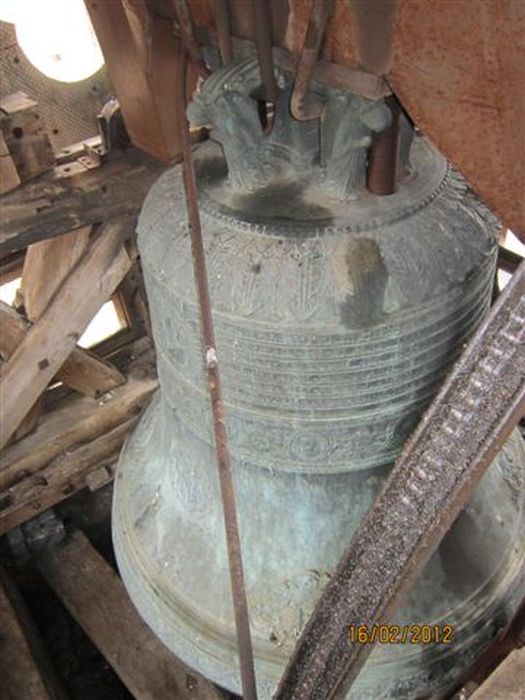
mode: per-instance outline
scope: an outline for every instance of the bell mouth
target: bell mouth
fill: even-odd
[[[342,198],[324,187],[323,179],[318,169],[305,170],[303,174],[297,172],[296,167],[285,168],[263,185],[252,190],[243,192],[232,186],[228,178],[228,169],[220,145],[210,140],[194,153],[201,211],[238,227],[260,225],[261,231],[270,235],[306,237],[315,236],[335,230],[356,233],[378,229],[417,213],[437,197],[451,179],[457,177],[441,154],[424,137],[418,136],[413,143],[411,152],[412,170],[400,183],[395,193],[387,196],[374,195],[364,188],[349,198]]]
[[[371,655],[356,684],[354,697],[389,697],[396,697],[395,687],[420,688],[422,673],[427,677],[427,686],[436,696],[449,687],[460,671],[487,647],[512,616],[519,604],[525,578],[524,506],[522,502],[500,543],[502,547],[482,581],[472,581],[463,589],[452,593],[447,576],[441,573],[440,556],[437,552],[427,565],[413,590],[414,597],[393,621],[405,625],[406,620],[425,619],[419,624],[431,626],[453,625],[454,643],[421,645],[379,645]],[[144,519],[137,525],[138,512],[132,507],[133,471],[141,474],[152,445],[133,435],[125,449],[126,469],[115,481],[113,535],[119,569],[137,608],[163,642],[188,664],[233,692],[240,692],[234,622],[216,617],[210,609],[206,611],[191,600],[192,589],[190,585],[185,589],[173,585],[174,570],[181,565],[180,557],[174,557],[174,563],[164,562],[156,548],[161,540],[152,539],[145,549]],[[285,640],[272,634],[268,614],[258,619],[253,619],[254,646],[261,697],[270,697],[299,633],[299,628]],[[157,425],[162,400],[157,399],[150,407],[145,421]],[[516,432],[509,441],[511,453],[524,454],[521,439]],[[494,493],[491,483],[482,484],[479,499],[488,504],[487,493]],[[169,501],[169,479],[157,483],[157,490]],[[448,607],[443,605],[426,607],[428,601],[438,599],[449,600]],[[520,469],[519,463],[510,460],[504,469]],[[505,472],[499,463],[490,468]],[[162,513],[164,505],[160,502],[155,505]],[[414,619],[414,600],[419,617]],[[181,530],[178,537],[184,538],[186,532]],[[257,617],[257,605],[251,605]],[[168,531],[176,532],[175,523]]]

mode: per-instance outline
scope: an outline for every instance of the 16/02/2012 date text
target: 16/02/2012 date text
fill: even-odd
[[[451,644],[454,636],[454,626],[449,624],[438,625],[416,624],[407,625],[385,624],[360,624],[348,626],[348,641],[353,644],[372,644],[376,643],[383,644]]]

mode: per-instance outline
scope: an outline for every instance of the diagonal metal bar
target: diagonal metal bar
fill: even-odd
[[[191,153],[191,141],[185,111],[187,59],[185,48],[181,48],[180,69],[178,84],[178,118],[182,153],[183,175],[196,288],[201,320],[201,327],[213,421],[217,462],[223,509],[234,612],[239,654],[242,691],[245,700],[256,700],[256,685],[247,601],[241,553],[241,545],[236,510],[233,477],[229,451],[225,409],[222,395],[213,321],[199,211],[195,174]]]
[[[372,649],[372,644],[349,644],[349,625],[370,624],[387,621],[397,605],[401,594],[410,587],[451,524],[469,499],[481,477],[525,411],[525,265],[524,261],[453,369],[442,389],[402,452],[381,492],[363,520],[304,630],[276,693],[275,700],[343,698]]]

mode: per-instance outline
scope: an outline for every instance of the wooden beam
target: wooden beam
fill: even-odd
[[[128,132],[134,144],[164,161],[172,161],[180,156],[180,148],[177,119],[177,82],[180,78],[179,61],[179,39],[175,35],[172,21],[150,15],[147,0],[126,1],[122,2],[88,2],[86,6],[102,49],[110,79],[117,95]],[[195,87],[196,76],[192,73],[189,82]]]
[[[70,452],[59,455],[43,469],[17,483],[13,486],[0,492],[0,536],[29,520],[89,485],[86,480],[90,472],[98,470],[102,467],[110,468],[112,474],[123,444],[129,432],[139,420],[135,416],[106,433]]]
[[[20,182],[20,179],[11,155],[9,152],[3,133],[0,131],[0,194],[3,194],[12,190],[19,186]]]
[[[68,544],[40,556],[37,563],[39,569],[55,593],[104,656],[134,697],[138,700],[174,700],[225,700],[226,694],[196,672],[187,667],[171,653],[149,629],[139,616],[130,600],[122,582],[114,571],[94,549],[83,534],[75,532]]]
[[[20,593],[11,577],[6,570],[0,567],[0,663],[1,697],[13,700],[39,698],[38,693],[43,683],[46,693],[45,697],[54,700],[67,700],[67,696],[62,685],[57,676],[37,628]],[[13,622],[17,623],[15,629],[11,626]],[[23,636],[23,643],[20,639],[20,632]],[[8,613],[8,620],[4,617]],[[26,656],[29,651],[30,657]]]
[[[125,382],[125,376],[113,365],[92,353],[77,346],[73,350],[57,373],[55,378],[87,396],[98,397]],[[13,354],[31,328],[31,324],[24,319],[15,309],[0,301],[0,351],[8,357]]]
[[[0,256],[25,247],[38,241],[64,234],[84,226],[110,220],[136,216],[149,189],[166,166],[136,149],[113,156],[109,161],[94,169],[89,169],[77,162],[64,164],[30,182],[25,183],[1,198]]]
[[[471,696],[471,700],[522,700],[524,695],[525,683],[525,647],[512,651],[496,669]]]
[[[132,377],[124,385],[112,391],[110,395],[99,401],[88,397],[72,396],[66,398],[54,411],[44,414],[35,432],[24,439],[4,450],[0,456],[0,491],[4,491],[41,470],[61,454],[65,454],[107,432],[124,422],[138,415],[158,385],[158,381],[154,378],[139,379]]]
[[[0,376],[0,399],[2,403],[2,422],[0,428],[0,447],[5,444],[53,377],[75,347],[78,340],[99,308],[112,294],[131,266],[131,260],[122,246],[122,238],[128,227],[122,221],[103,225],[98,237],[92,242],[75,268],[74,273],[69,275],[62,287],[60,295],[55,296],[44,313],[28,332],[24,339],[2,369]]]
[[[64,235],[38,242],[29,246],[25,258],[22,279],[22,295],[25,312],[29,320],[35,321],[44,311],[54,294],[58,293],[63,282],[69,273],[77,263],[88,246],[93,226],[86,226]],[[98,396],[123,383],[126,379],[116,368],[92,354],[77,347],[59,373],[59,379],[78,391],[87,395]]]
[[[24,261],[21,283],[21,288],[17,291],[28,319],[34,321],[39,317],[87,246],[92,227],[84,227],[67,235],[39,242],[28,247]],[[42,395],[35,403],[11,438],[11,441],[17,441],[30,433],[36,428],[42,407]]]
[[[0,103],[0,128],[3,133],[7,147],[12,158],[19,177],[22,182],[29,180],[53,168],[56,161],[50,141],[39,115],[38,103],[21,91],[1,98]]]
[[[33,322],[40,316],[71,270],[81,257],[88,244],[92,227],[85,226],[67,234],[33,244],[28,247],[24,262],[21,285],[24,309],[28,319]]]
[[[1,695],[4,700],[18,700],[25,698],[36,700],[52,700],[52,696],[48,692],[34,659],[31,650],[20,625],[17,616],[5,590],[4,585],[0,585],[0,663]]]
[[[24,418],[20,425],[12,436],[9,442],[15,442],[22,439],[35,430],[42,411],[42,397],[39,398]]]

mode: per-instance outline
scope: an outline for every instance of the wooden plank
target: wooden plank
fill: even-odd
[[[90,473],[104,467],[109,467],[112,474],[122,446],[129,432],[139,420],[136,416],[115,427],[107,433],[102,435],[70,452],[59,455],[44,468],[20,481],[13,486],[0,492],[0,536],[29,520],[89,485],[86,479]]]
[[[27,414],[13,435],[11,441],[14,442],[21,440],[36,429],[42,408],[41,396]]]
[[[524,243],[525,237],[525,140],[522,133],[525,120],[524,86],[525,82],[525,3],[521,1],[484,0],[480,3],[468,0],[440,3],[430,0],[399,0],[395,6],[395,16],[391,32],[392,48],[377,53],[390,59],[382,70],[403,106],[420,129],[461,173],[481,198]],[[373,40],[363,32],[363,47],[370,55],[375,53]],[[382,6],[377,2],[376,19],[380,18]],[[357,58],[367,65],[363,55]]]
[[[151,323],[147,298],[141,266],[137,250],[137,255],[132,269],[125,278],[119,287],[117,295],[121,300],[124,307],[127,325],[141,335],[152,335]]]
[[[91,352],[76,346],[55,377],[82,394],[96,398],[100,396],[125,382],[125,377],[114,365]]]
[[[44,311],[54,294],[58,293],[64,280],[77,263],[88,246],[92,227],[88,226],[61,236],[36,243],[28,247],[24,263],[22,279],[22,293],[24,307],[27,317],[34,322]],[[126,381],[124,376],[110,364],[99,359],[94,355],[77,347],[60,372],[60,380],[77,390],[87,395],[98,396]]]
[[[496,669],[471,696],[471,700],[522,700],[524,696],[525,682],[525,647],[512,651],[500,665]]]
[[[0,427],[0,447],[5,444],[74,348],[78,340],[97,311],[114,291],[131,266],[131,260],[122,246],[122,238],[128,227],[122,222],[103,224],[99,235],[91,244],[76,267],[63,284],[60,295],[54,297],[44,313],[32,327],[3,368],[0,377],[0,398],[2,402],[2,421]]]
[[[225,700],[226,695],[209,681],[184,665],[153,634],[139,616],[131,602],[121,581],[115,572],[94,549],[83,534],[76,531],[67,545],[45,554],[38,559],[38,567],[58,597],[104,656],[137,700],[187,700]]]
[[[0,585],[0,661],[1,697],[5,700],[20,700],[24,698],[35,700],[52,700],[52,696],[48,692],[39,671],[13,608],[3,585]]]
[[[0,231],[0,256],[21,249],[35,242],[67,233],[84,226],[110,220],[136,216],[150,187],[164,169],[164,165],[134,148],[124,153],[113,156],[111,160],[94,169],[87,169],[76,162],[62,165],[30,182],[24,183],[15,190],[2,196],[1,205],[2,211]]]
[[[114,365],[86,350],[77,346],[73,350],[55,376],[56,380],[64,383],[87,396],[97,397],[124,383],[126,378]],[[0,351],[9,357],[21,343],[31,326],[15,309],[0,301]]]
[[[0,131],[0,194],[3,194],[16,188],[20,183],[20,179],[17,172],[16,167],[7,146],[3,133]]]
[[[27,687],[27,694],[9,694],[15,689],[8,680],[12,669],[7,670],[7,677],[4,673],[3,665],[8,665],[10,654],[3,654],[6,638],[2,638],[5,629],[10,629],[3,624],[3,616],[1,611],[5,609],[5,600],[14,614],[18,627],[24,638],[24,648],[28,649],[31,655],[31,659],[46,690],[46,696],[54,700],[66,700],[67,696],[60,682],[52,665],[38,630],[17,588],[5,569],[0,568],[0,665],[1,690],[7,689],[7,698],[19,699],[24,698],[32,699],[34,696],[30,693],[36,688]],[[16,666],[15,671],[18,675],[26,670],[26,664],[20,664],[18,654],[15,659]],[[34,670],[28,669],[30,673],[21,678],[25,688],[29,678],[34,679]],[[5,696],[0,692],[1,698]]]
[[[24,263],[21,285],[25,311],[28,319],[34,321],[42,314],[51,299],[71,270],[81,257],[88,244],[92,226],[86,226],[64,235],[30,245],[27,250]]]
[[[48,135],[43,127],[43,123],[38,113],[38,103],[21,91],[2,98],[0,102],[0,128],[3,133],[7,147],[21,181],[29,180],[53,168],[56,161]]]
[[[158,385],[156,378],[138,378],[130,377],[126,384],[114,390],[102,400],[76,396],[65,399],[57,409],[44,415],[35,432],[21,441],[4,450],[0,455],[0,490],[5,490],[39,471],[61,454],[65,454],[107,432],[124,422],[138,415]]]
[[[26,315],[32,322],[39,317],[74,265],[80,258],[88,243],[91,227],[84,227],[68,235],[40,242],[28,247],[25,257],[21,283],[21,294]],[[12,440],[16,441],[24,437],[35,429],[41,412],[41,397],[35,403],[13,435]],[[99,391],[103,388],[96,384],[89,388]]]

